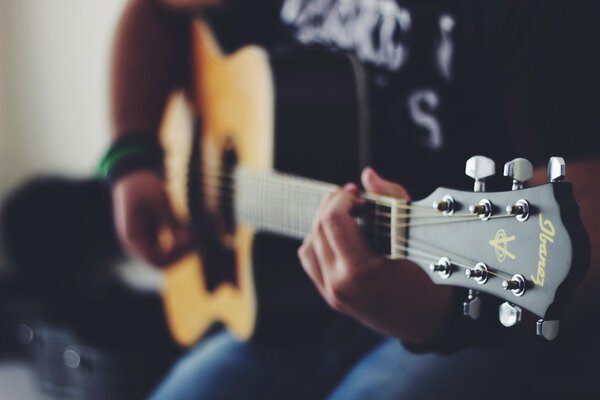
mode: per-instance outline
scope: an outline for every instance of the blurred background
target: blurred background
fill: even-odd
[[[155,383],[178,352],[166,332],[157,291],[161,284],[158,272],[123,257],[113,236],[108,192],[102,183],[94,179],[96,165],[109,143],[108,73],[111,44],[117,21],[127,0],[0,0],[0,206],[2,210],[0,264],[0,399],[75,398],[142,398]]]
[[[111,42],[118,19],[126,0],[54,0],[50,1],[28,0],[0,0],[0,144],[0,191],[2,195],[29,176],[43,172],[53,172],[79,176],[91,174],[109,140],[108,93],[108,69]]]

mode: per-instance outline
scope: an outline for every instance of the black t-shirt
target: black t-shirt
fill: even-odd
[[[464,174],[464,161],[474,154],[483,154],[495,159],[499,173],[505,161],[518,157],[525,157],[540,165],[550,156],[559,155],[567,158],[594,158],[600,156],[600,139],[596,128],[600,125],[600,79],[597,72],[600,66],[600,36],[593,16],[600,15],[600,1],[466,0],[269,0],[256,1],[238,0],[226,15],[214,18],[229,51],[251,41],[268,47],[279,46],[313,46],[350,53],[363,63],[368,73],[369,91],[371,164],[385,176],[406,186],[414,198],[421,198],[440,185],[469,189],[473,184]],[[505,190],[510,186],[507,179],[498,179],[497,190]]]
[[[233,51],[245,44],[255,43],[268,48],[291,47],[315,47],[348,53],[358,59],[367,71],[370,118],[370,163],[386,177],[406,186],[414,199],[423,198],[439,185],[472,190],[472,181],[464,175],[464,163],[471,155],[482,154],[495,159],[497,175],[488,187],[493,190],[509,190],[509,180],[500,176],[504,162],[517,157],[529,158],[534,164],[543,165],[550,156],[563,156],[567,160],[598,158],[600,154],[600,132],[600,34],[596,19],[600,12],[600,1],[592,0],[489,0],[233,0],[230,9],[208,16],[226,51]],[[444,346],[446,350],[494,340],[503,331],[494,312],[484,314],[485,321],[474,322],[464,318],[457,318]],[[465,293],[457,293],[457,308]],[[474,336],[466,333],[476,328],[480,334]]]
[[[254,43],[270,48],[287,47],[315,47],[345,52],[356,57],[367,70],[369,107],[371,164],[386,177],[406,186],[414,199],[422,198],[440,185],[472,190],[472,181],[464,175],[464,163],[471,155],[482,154],[495,159],[497,175],[487,188],[494,190],[509,190],[509,180],[500,176],[504,162],[523,156],[542,166],[550,156],[562,156],[567,160],[599,158],[600,152],[600,34],[596,19],[600,12],[600,0],[489,0],[234,0],[230,9],[210,15],[210,20],[219,35],[225,50],[233,51],[245,44]],[[456,318],[441,350],[492,342],[507,331],[498,324],[496,312],[484,312],[484,321],[471,321],[466,318]],[[465,293],[457,293],[457,315]]]

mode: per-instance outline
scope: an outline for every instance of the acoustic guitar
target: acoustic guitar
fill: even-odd
[[[321,62],[313,56],[272,54],[256,46],[246,46],[226,56],[208,25],[200,20],[191,28],[194,78],[191,100],[179,94],[172,98],[161,129],[161,141],[166,151],[166,183],[173,207],[181,218],[191,222],[198,236],[198,248],[167,268],[162,295],[169,328],[178,344],[191,345],[219,320],[239,339],[249,338],[255,331],[261,296],[254,283],[262,279],[253,267],[253,241],[257,232],[267,232],[301,240],[311,229],[313,218],[323,198],[339,186],[325,182],[345,182],[354,178],[365,161],[367,114],[364,106],[365,88],[360,65],[340,54]],[[368,206],[359,221],[367,238],[377,251],[390,257],[408,259],[423,269],[435,283],[469,289],[464,305],[465,315],[476,319],[480,313],[480,291],[505,300],[499,311],[500,321],[508,327],[518,322],[524,309],[538,316],[537,333],[552,340],[558,332],[558,321],[569,298],[588,266],[589,245],[569,183],[563,182],[565,164],[555,156],[549,162],[549,184],[524,189],[521,183],[533,173],[528,160],[516,159],[506,165],[504,173],[514,180],[513,191],[485,192],[485,178],[494,174],[494,162],[478,155],[467,161],[466,173],[476,180],[474,193],[440,187],[424,200],[409,202],[369,193],[362,194]],[[315,99],[314,90],[327,84],[333,89]],[[338,150],[339,143],[344,143],[344,153]],[[310,144],[319,143],[318,153]]]

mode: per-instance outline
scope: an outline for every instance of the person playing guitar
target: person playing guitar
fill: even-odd
[[[315,321],[314,336],[284,340],[238,342],[223,331],[207,337],[180,362],[152,398],[441,398],[492,398],[499,395],[526,398],[551,392],[565,395],[575,390],[584,399],[600,392],[594,385],[574,386],[578,374],[592,373],[592,356],[600,350],[596,343],[587,355],[582,343],[591,345],[597,328],[592,318],[598,307],[600,228],[597,178],[600,168],[598,139],[600,92],[598,45],[593,40],[593,3],[574,5],[559,1],[478,2],[468,1],[324,0],[221,1],[217,0],[130,0],[118,28],[112,68],[113,149],[125,145],[146,149],[120,158],[110,169],[116,229],[126,250],[154,265],[164,266],[180,258],[193,245],[192,231],[174,215],[161,174],[162,154],[156,137],[168,96],[175,87],[189,90],[189,25],[201,13],[221,35],[223,48],[230,53],[248,42],[275,49],[283,45],[349,53],[366,69],[370,135],[364,149],[369,167],[363,169],[359,180],[366,191],[399,199],[421,198],[438,184],[465,186],[461,165],[470,155],[484,152],[497,160],[509,160],[517,154],[527,154],[535,166],[529,185],[543,184],[546,170],[540,166],[546,156],[559,154],[570,160],[568,172],[592,246],[590,270],[576,290],[564,315],[564,330],[553,345],[540,344],[520,329],[508,334],[483,315],[479,322],[462,317],[462,292],[450,286],[437,286],[413,261],[389,259],[376,254],[364,238],[356,218],[365,205],[356,184],[349,183],[331,193],[321,205],[310,232],[296,252],[302,267],[328,306],[390,339],[341,317],[305,318],[306,325]],[[167,247],[160,242],[159,229],[166,227],[171,233]],[[506,386],[498,389],[495,381],[502,380]]]

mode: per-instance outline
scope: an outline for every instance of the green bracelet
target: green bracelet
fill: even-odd
[[[118,162],[123,159],[137,154],[143,154],[148,150],[139,145],[131,144],[124,144],[121,146],[112,146],[105,154],[101,160],[98,166],[98,175],[101,177],[107,177],[109,172],[114,165]]]
[[[112,182],[129,172],[141,169],[162,170],[163,151],[160,145],[154,136],[143,134],[131,134],[123,136],[119,139],[110,147],[102,158],[97,168],[97,175],[102,178],[106,178]]]

